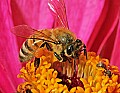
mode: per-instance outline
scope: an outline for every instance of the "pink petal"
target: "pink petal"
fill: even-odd
[[[116,55],[115,57],[114,52],[115,54],[119,52],[120,52],[120,51],[117,44],[119,44],[119,42],[115,40],[118,39],[118,29],[117,31],[118,27],[118,21],[120,1],[118,0],[112,1],[112,0],[110,1],[106,0],[102,13],[92,33],[87,45],[88,46],[88,50],[97,52],[99,54],[103,57],[108,58],[110,60],[111,64],[118,66],[119,66],[120,62],[119,64],[120,58],[119,60],[119,55],[117,56],[118,58],[116,59]],[[116,41],[117,42],[116,45],[115,44],[114,46],[115,42]],[[117,49],[114,48],[118,47],[117,48]]]
[[[66,11],[66,7],[64,1],[65,0],[48,0],[48,5],[52,15],[53,15],[54,19],[54,28],[58,27],[62,27],[69,28],[67,18]]]
[[[48,0],[28,0],[30,1],[24,0],[25,1],[21,0],[11,0],[11,8],[13,21],[14,25],[26,24],[34,28],[39,29],[52,28],[53,24],[53,18],[51,13],[49,9],[48,8]],[[17,38],[18,40],[18,44],[19,48],[20,48],[22,44],[25,39]]]
[[[51,28],[53,22],[54,21],[50,19],[53,19],[50,11],[48,8],[48,0],[29,0],[29,2],[26,0],[22,1],[18,0],[11,0],[11,4],[12,14],[14,25],[24,24],[28,24],[30,26],[34,28],[44,29],[47,28]]]
[[[119,15],[119,19],[118,26],[116,36],[114,46],[111,58],[111,64],[115,65],[119,67],[119,71],[120,69],[120,17]]]
[[[97,21],[102,10],[104,4],[104,0],[84,0],[80,0],[76,2],[75,0],[65,0],[67,11],[67,13],[68,23],[71,30],[76,33],[76,35],[80,38],[81,38],[86,44],[89,38],[91,34],[96,22]],[[53,24],[53,19],[52,15],[49,10],[48,7],[47,2],[48,4],[48,0],[44,0],[38,1],[40,0],[33,0],[35,1],[30,0],[29,2],[27,1],[12,0],[11,0],[11,4],[13,16],[13,21],[15,25],[23,24],[27,24],[35,28],[43,29],[44,28],[52,28]],[[18,43],[20,47],[21,46],[23,41],[24,40],[20,39],[18,37],[19,41]],[[19,40],[23,40],[21,41]]]
[[[0,92],[7,93],[12,93],[16,91],[17,86],[22,80],[16,77],[19,72],[21,65],[19,62],[17,57],[18,53],[18,48],[20,48],[22,44],[25,39],[23,39],[17,38],[17,44],[16,42],[16,38],[12,33],[11,35],[10,28],[13,27],[12,21],[15,25],[23,24],[26,24],[34,28],[41,29],[48,28],[52,28],[53,24],[53,18],[48,8],[48,0],[19,0],[7,0],[9,1],[2,0],[0,3],[0,13],[1,11],[0,20],[0,70],[1,68],[0,75],[1,79],[0,84]],[[120,34],[120,22],[119,24],[117,20],[119,5],[119,0],[114,1],[110,0],[76,0],[65,0],[67,11],[67,13],[68,23],[71,30],[76,33],[77,37],[81,38],[85,43],[88,47],[88,50],[91,50],[100,53],[105,56],[106,55],[110,58],[111,56],[111,63],[116,65],[119,66],[120,59],[119,55],[120,49],[120,44],[119,40]],[[109,49],[111,53],[107,54],[108,52],[107,50],[106,53],[102,54],[102,53],[104,46],[108,47],[104,50]],[[107,43],[105,42],[112,40],[115,45],[110,45],[110,43],[111,42]],[[116,33],[114,32],[112,31],[116,31]],[[107,46],[111,46],[110,48]],[[115,44],[114,42],[115,39]]]
[[[7,71],[6,73],[6,68],[5,68],[1,66],[0,67],[1,71],[0,69],[0,93],[9,93],[16,92],[16,89],[14,84],[13,83],[14,80],[11,79],[8,73]]]
[[[107,0],[106,1],[104,4],[104,6],[100,16],[99,17],[98,21],[97,21],[95,26],[88,41],[87,46],[88,51],[89,50],[93,47],[93,43],[94,43],[99,32],[99,30],[101,27],[105,19],[107,12],[108,8],[108,4],[109,4]],[[96,41],[96,43],[97,43],[97,42]]]
[[[0,79],[1,77],[0,84],[0,91],[3,93],[12,93],[16,91],[17,84],[18,85],[21,81],[22,80],[17,78],[17,76],[18,72],[19,74],[19,70],[21,66],[21,65],[18,60],[18,53],[16,41],[15,37],[10,31],[10,30],[12,26],[11,14],[10,7],[10,2],[8,1],[4,1],[4,0],[0,2],[0,13],[1,11],[0,18],[0,70],[1,68],[0,73]]]
[[[76,3],[76,0],[66,0],[67,15],[68,21],[69,26],[72,31],[76,33],[77,37],[78,37],[83,40],[85,44],[86,44],[90,36],[91,35],[95,25],[102,11],[104,4],[105,0],[78,0]]]

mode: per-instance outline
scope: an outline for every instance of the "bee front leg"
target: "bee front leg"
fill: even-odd
[[[54,53],[55,56],[59,61],[63,61],[63,59],[60,55],[55,52]]]
[[[63,50],[60,54],[63,59],[64,62],[67,61],[70,63],[71,63],[71,58],[70,58],[66,56],[64,51]]]

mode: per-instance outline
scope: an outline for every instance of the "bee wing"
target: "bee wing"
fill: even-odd
[[[38,31],[32,28],[27,25],[19,25],[14,27],[11,29],[11,32],[17,36],[25,38],[29,38],[30,36],[31,35],[35,33],[36,32]]]
[[[66,13],[66,10],[65,5],[63,0],[49,0],[48,3],[49,8],[51,11],[55,19],[55,23],[54,26],[57,27],[62,27],[69,28],[68,25]]]
[[[20,25],[13,27],[11,30],[11,32],[17,36],[28,39],[34,39],[35,40],[36,39],[45,41],[53,43],[54,43],[58,42],[54,40],[55,39],[49,38],[51,37],[47,35],[48,31],[41,30],[37,30],[32,28],[27,25]],[[29,36],[34,35],[34,37],[31,37]],[[46,33],[45,34],[45,32],[46,32]]]

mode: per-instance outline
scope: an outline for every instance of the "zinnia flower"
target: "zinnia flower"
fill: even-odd
[[[81,40],[87,45],[87,50],[94,51],[101,56],[109,59],[111,64],[118,66],[120,68],[119,62],[120,60],[120,43],[119,45],[120,31],[119,10],[120,9],[119,0],[89,0],[85,1],[81,0],[65,0],[66,9],[67,13],[67,17],[69,25],[70,30],[76,33],[77,37],[82,39]],[[18,59],[18,51],[20,48],[24,40],[20,38],[14,36],[10,31],[11,27],[15,25],[24,24],[26,24],[34,28],[39,29],[48,28],[52,28],[54,21],[49,10],[47,5],[48,1],[46,0],[24,0],[26,1],[20,0],[2,0],[0,3],[0,9],[1,13],[0,18],[0,70],[0,78],[1,76],[0,85],[0,92],[5,93],[11,93],[16,92],[16,89],[18,85],[23,80],[16,77],[19,72],[20,67],[21,69],[21,65]],[[112,76],[111,77],[111,81],[104,84],[105,86],[105,84],[109,85],[108,91],[112,92],[115,88],[117,92],[118,90],[119,92],[119,84],[114,84],[109,82],[113,81],[116,82],[117,78],[116,74]],[[116,67],[113,66],[111,71],[113,71],[112,73],[116,72]],[[79,87],[71,90],[83,90],[81,89],[83,88]],[[90,77],[91,82],[95,78]],[[91,83],[87,81],[88,82],[82,85],[88,84],[90,84]],[[116,78],[114,81],[112,77]],[[32,63],[28,63],[28,65],[31,64],[32,66]],[[83,80],[81,80],[83,82],[87,80]],[[62,87],[66,88],[66,85]],[[87,88],[91,90],[91,85],[90,88]],[[54,69],[54,70],[56,74],[56,70]],[[109,81],[109,77],[107,80]],[[100,86],[99,88],[96,90],[99,90]],[[104,71],[104,69],[101,70]],[[105,78],[107,78],[106,75]],[[53,62],[55,61],[50,61]]]
[[[44,48],[41,48],[37,54],[37,57],[41,59],[40,64],[36,71],[36,67],[34,65],[34,60],[32,63],[30,62],[27,63],[25,68],[24,66],[20,71],[20,73],[17,77],[22,78],[26,81],[19,85],[17,90],[18,92],[19,93],[120,93],[120,83],[118,83],[118,78],[120,75],[120,71],[119,73],[118,67],[110,65],[108,60],[104,58],[100,58],[100,57],[95,54],[97,53],[92,52],[88,52],[88,57],[87,61],[86,58],[83,53],[80,55],[78,63],[78,69],[76,72],[76,74],[74,74],[74,70],[73,63],[65,62],[60,62],[54,57],[53,52],[46,51],[48,50]]]

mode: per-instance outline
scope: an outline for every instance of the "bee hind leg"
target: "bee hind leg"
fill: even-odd
[[[41,48],[45,46],[46,44],[46,48],[50,51],[52,51],[52,49],[50,45],[48,44],[50,43],[45,42],[39,47]]]
[[[37,58],[35,57],[34,65],[35,69],[35,74],[36,72],[36,71],[40,64],[40,58]]]

